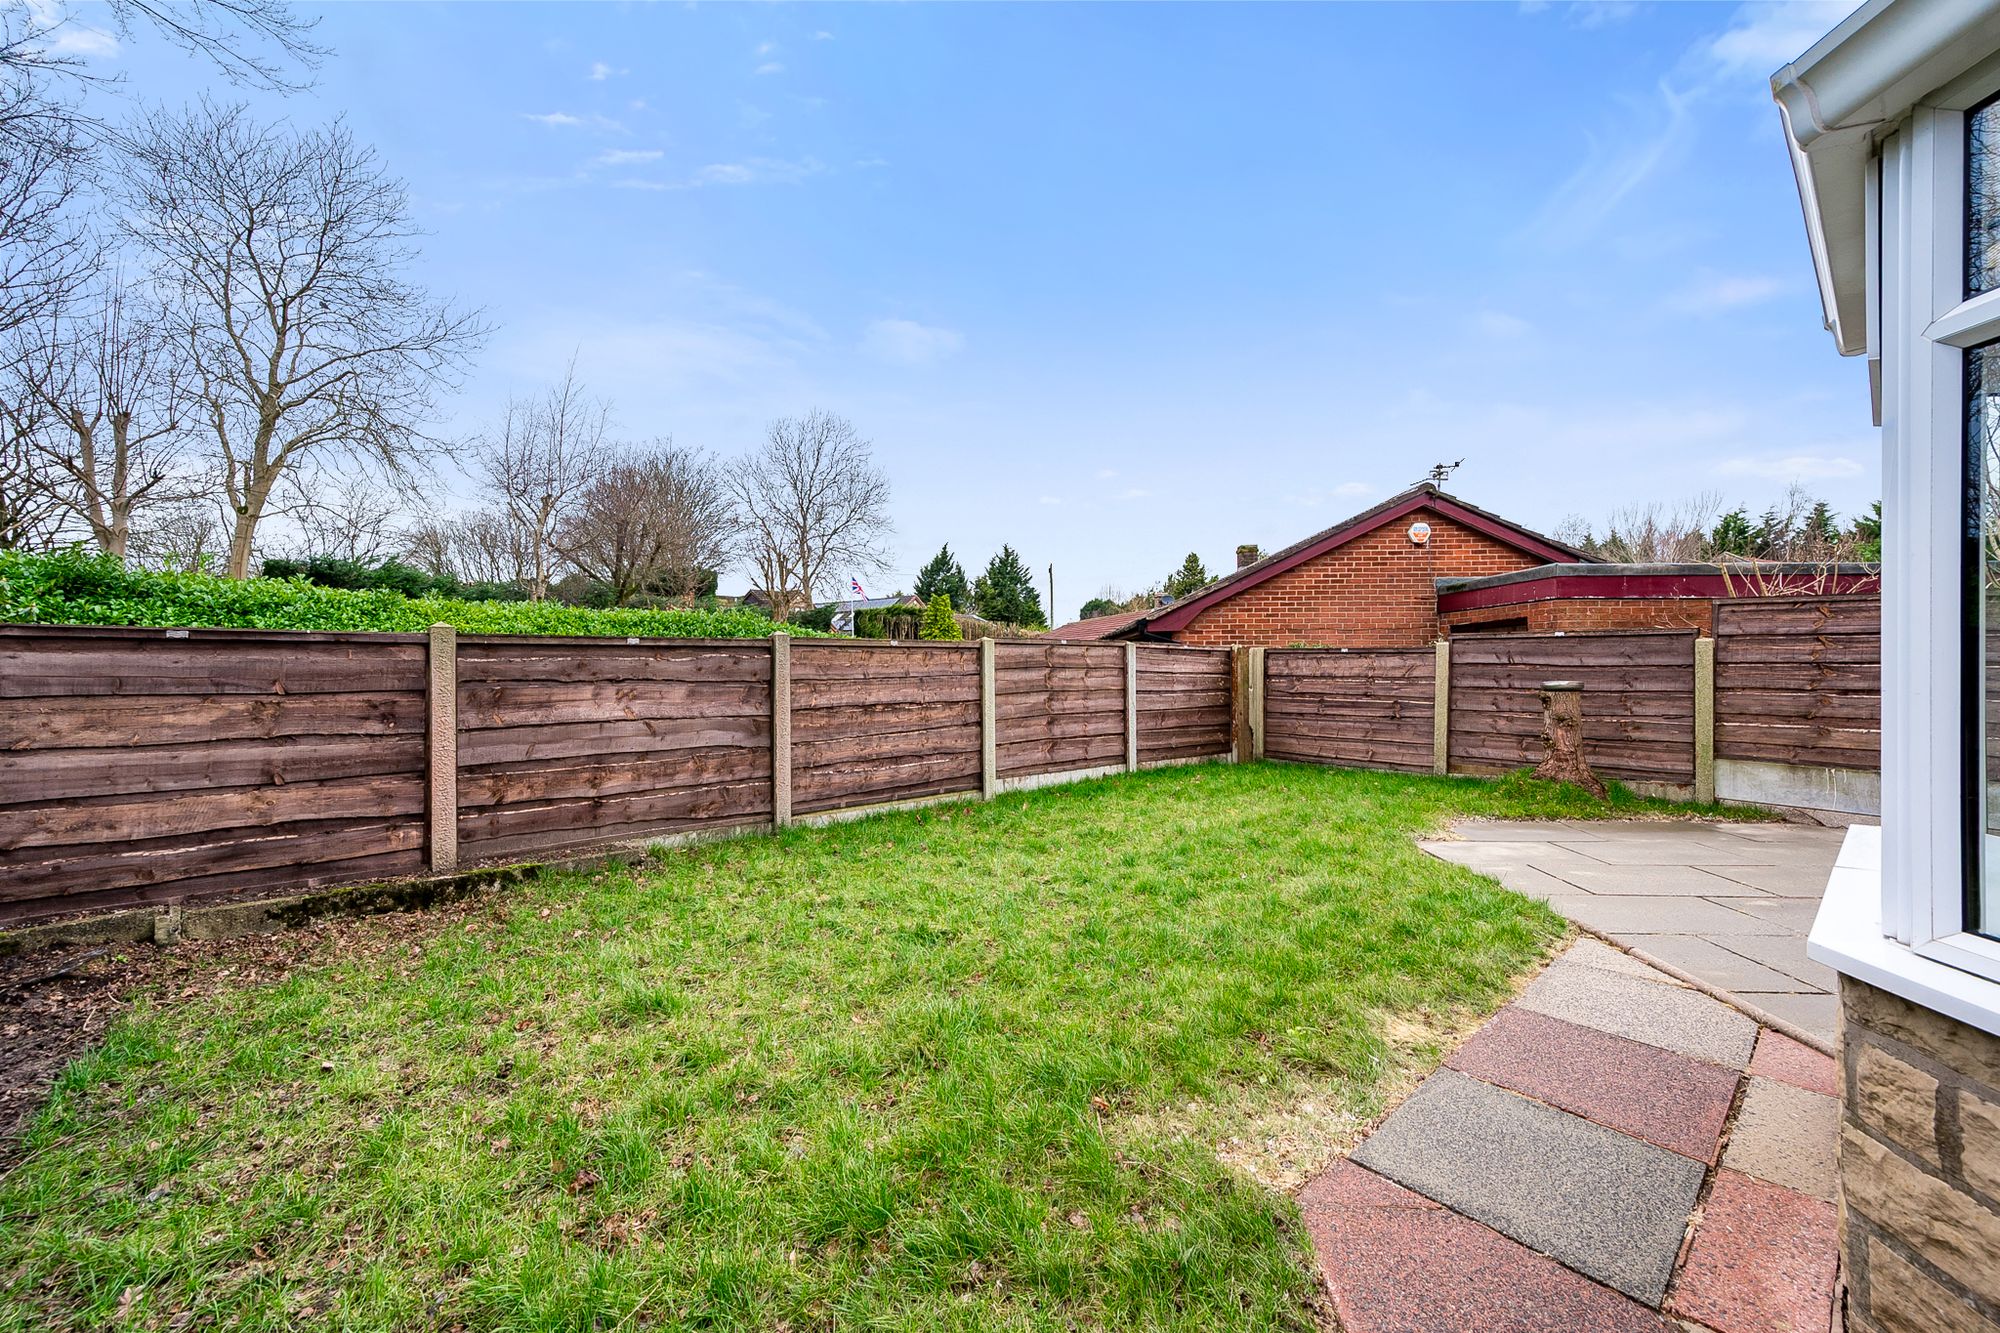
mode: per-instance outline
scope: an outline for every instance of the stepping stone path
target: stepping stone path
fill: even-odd
[[[1833,1313],[1836,1243],[1832,1155],[1838,1113],[1834,1061],[1600,940],[1581,938],[1446,1060],[1344,1160],[1307,1184],[1298,1199],[1342,1328],[1349,1333],[1596,1333],[1774,1333],[1825,1333]]]

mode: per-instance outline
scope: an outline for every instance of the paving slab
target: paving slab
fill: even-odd
[[[1732,934],[1715,938],[1715,942],[1730,951],[1807,984],[1812,989],[1831,992],[1837,983],[1837,975],[1828,967],[1809,958],[1804,937],[1787,934],[1759,936]],[[1783,987],[1778,989],[1798,989],[1798,987]]]
[[[1423,849],[1434,855],[1477,870],[1488,871],[1505,866],[1530,866],[1559,876],[1567,870],[1601,869],[1604,863],[1543,841],[1522,842],[1441,840],[1423,843]]]
[[[1768,992],[1814,990],[1809,984],[1753,961],[1703,936],[1696,935],[1663,934],[1659,935],[1631,935],[1626,942],[1656,958],[1731,992],[1750,990]]]
[[[1527,896],[1545,900],[1558,895],[1575,894],[1578,890],[1574,885],[1532,865],[1511,863],[1498,865],[1470,864],[1460,862],[1469,868],[1498,881],[1504,887]],[[1430,845],[1422,844],[1424,850],[1431,850]],[[1447,856],[1440,859],[1454,859]]]
[[[1831,1204],[1835,1196],[1835,1156],[1839,1133],[1839,1108],[1836,1098],[1763,1076],[1753,1076],[1747,1085],[1741,1109],[1723,1154],[1722,1166]]]
[[[1713,1164],[1738,1083],[1737,1072],[1509,1004],[1445,1060],[1448,1068],[1517,1092],[1705,1164]]]
[[[1734,840],[1728,845],[1713,845],[1696,838],[1630,837],[1586,843],[1553,839],[1549,845],[1608,864],[1619,865],[1746,865],[1768,863],[1768,854],[1760,848]]]
[[[1809,934],[1820,905],[1819,898],[1792,898],[1775,896],[1766,898],[1730,898],[1729,905],[1735,910],[1783,927],[1786,932],[1804,936]]]
[[[1459,1333],[1470,1328],[1492,1333],[1574,1333],[1578,1330],[1602,1330],[1606,1333],[1669,1333],[1671,1326],[1658,1314],[1465,1217],[1350,1162],[1339,1162],[1304,1188],[1298,1201],[1342,1328],[1351,1333]]]
[[[1738,1010],[1692,989],[1580,966],[1559,959],[1531,983],[1515,1003],[1554,1017],[1734,1069],[1744,1068],[1752,1053],[1758,1025]]]
[[[1831,858],[1801,857],[1778,864],[1756,865],[1720,865],[1712,867],[1712,873],[1721,878],[1763,890],[1774,895],[1810,899],[1817,902],[1823,894],[1833,867]]]
[[[1579,937],[1559,956],[1559,961],[1567,965],[1605,970],[1671,987],[1685,988],[1683,983],[1626,952],[1587,934]]]
[[[1840,1095],[1838,1066],[1830,1056],[1806,1046],[1778,1032],[1767,1029],[1760,1034],[1750,1067],[1751,1074],[1836,1098]]]
[[[1431,1075],[1353,1155],[1354,1161],[1647,1304],[1660,1305],[1705,1172],[1698,1162],[1445,1068]],[[1663,987],[1648,987],[1663,996],[1675,993]]]
[[[1581,891],[1565,895],[1550,895],[1550,905],[1584,926],[1616,936],[1664,933],[1695,933],[1715,935],[1739,932],[1790,934],[1785,926],[1748,915],[1710,897],[1596,895]]]
[[[1831,1326],[1835,1290],[1837,1241],[1835,1208],[1830,1204],[1726,1169],[1718,1173],[1667,1306],[1669,1312],[1696,1320],[1720,1333],[1822,1333]]]
[[[1772,993],[1743,992],[1738,994],[1736,998],[1793,1027],[1832,1046],[1837,1038],[1839,1015],[1839,1002],[1836,996],[1818,992]]]
[[[1708,868],[1685,865],[1650,865],[1571,867],[1552,872],[1567,882],[1594,894],[1620,895],[1765,897],[1764,892],[1713,873]],[[1529,862],[1532,868],[1543,868],[1540,862]]]

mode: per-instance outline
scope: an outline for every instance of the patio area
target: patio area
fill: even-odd
[[[1611,941],[1581,938],[1464,1043],[1351,1153],[1304,1188],[1299,1201],[1343,1327],[1354,1333],[1466,1328],[1544,1333],[1578,1329],[1760,1331],[1827,1329],[1836,1297],[1835,1149],[1840,1126],[1831,975],[1804,957],[1804,937],[1839,848],[1840,831],[1790,825],[1462,821],[1423,849],[1537,897]]]
[[[1794,824],[1467,820],[1452,825],[1449,838],[1422,842],[1424,851],[1491,876],[1514,890],[1545,901],[1571,920],[1704,987],[1723,992],[1760,1021],[1830,1051],[1838,1015],[1832,970],[1806,957],[1806,937],[1840,848],[1845,830]]]

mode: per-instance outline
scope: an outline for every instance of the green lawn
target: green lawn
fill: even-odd
[[[1552,947],[1565,925],[1548,909],[1416,851],[1411,837],[1456,813],[1530,817],[1605,813],[1585,797],[1516,779],[1493,783],[1262,765],[1172,769],[662,854],[642,871],[552,874],[418,931],[392,917],[346,925],[277,983],[222,990],[197,1004],[141,1003],[98,1053],[72,1066],[0,1187],[0,1327],[565,1329],[1309,1328],[1315,1299],[1303,1236],[1266,1149],[1277,1137],[1323,1135],[1322,1158]],[[1659,808],[1620,794],[1619,813]]]

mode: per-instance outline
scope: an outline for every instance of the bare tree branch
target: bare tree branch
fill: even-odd
[[[342,124],[305,132],[256,125],[244,107],[203,103],[185,114],[150,113],[127,138],[129,166],[120,183],[128,236],[150,259],[167,304],[167,326],[189,348],[203,429],[221,466],[224,492],[233,517],[227,574],[247,576],[257,529],[281,480],[300,464],[348,459],[399,477],[444,448],[421,430],[488,330],[479,314],[451,310],[400,275],[416,253],[406,191]]]
[[[569,520],[577,504],[609,465],[609,405],[590,396],[578,379],[573,358],[562,380],[538,400],[511,400],[498,430],[474,443],[475,464],[486,487],[520,529],[529,558],[528,585],[533,600],[544,600],[556,572],[556,534]]]
[[[844,577],[887,568],[887,554],[883,544],[890,531],[888,479],[874,463],[869,445],[845,418],[816,410],[800,418],[774,420],[759,451],[736,464],[727,475],[742,531],[743,550],[771,600],[773,618],[782,620],[794,610],[811,606],[814,596],[836,590]]]
[[[615,603],[623,606],[639,593],[659,593],[664,585],[689,586],[700,571],[718,569],[728,560],[735,531],[735,515],[722,470],[702,453],[675,448],[669,440],[660,440],[645,452],[615,461],[581,493],[572,513],[553,537],[556,546],[579,571],[609,586]]]

